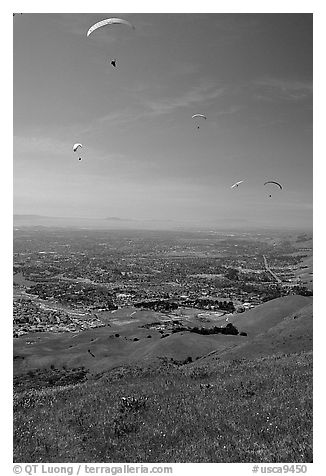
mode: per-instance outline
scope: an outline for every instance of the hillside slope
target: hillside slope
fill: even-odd
[[[208,355],[202,357],[198,363],[203,361],[216,360],[249,359],[260,357],[271,356],[277,354],[290,354],[305,351],[312,351],[313,347],[313,308],[312,302],[284,316],[284,319],[270,318],[269,311],[272,311],[268,305],[266,316],[263,312],[265,308],[263,304],[260,310],[260,319],[257,318],[257,327],[254,327],[253,315],[251,311],[249,316],[251,328],[254,332],[252,337],[247,336],[240,344],[227,349],[219,350],[212,352]],[[289,311],[289,300],[282,304],[277,302],[278,316],[281,316],[285,310]],[[263,320],[268,318],[271,327],[267,328],[267,323]]]
[[[21,391],[14,395],[14,462],[115,462],[119,461],[148,463],[159,462],[258,462],[272,463],[282,462],[297,463],[312,462],[312,365],[311,352],[292,355],[251,360],[226,362],[202,362],[198,365],[190,364],[181,367],[169,366],[143,370],[133,367],[107,372],[97,381],[90,381],[74,386]]]
[[[172,358],[176,360],[183,360],[188,357],[194,359],[215,350],[223,351],[225,348],[229,348],[241,341],[241,337],[237,336],[211,335],[203,335],[187,332],[183,332],[181,333],[176,333],[152,343],[150,347],[139,349],[139,351],[134,353],[134,357],[140,359],[146,358],[146,360],[156,357],[161,357]]]
[[[39,342],[33,350],[27,342],[20,347],[20,352],[29,352],[21,363],[25,372],[30,364],[36,368],[43,364],[44,369],[15,376],[14,409],[14,462],[112,462],[116,461],[149,463],[158,462],[246,462],[265,463],[278,462],[303,463],[312,461],[312,297],[290,296],[268,302],[250,311],[234,317],[235,325],[248,332],[248,336],[219,335],[203,335],[187,332],[172,334],[162,338],[158,331],[138,329],[138,341],[132,340],[126,328],[117,338],[108,327],[70,336],[59,336]],[[180,361],[190,356],[194,362],[180,365]],[[68,370],[58,367],[65,363],[75,367]],[[57,367],[49,371],[51,358]],[[83,364],[87,369],[76,369]]]
[[[312,297],[307,297],[299,295],[291,295],[271,300],[256,307],[246,312],[239,314],[235,314],[228,319],[240,332],[245,331],[251,337],[267,331],[281,322],[288,316],[307,305],[312,303]]]
[[[249,356],[262,355],[270,355],[274,352],[298,352],[312,349],[312,298],[295,295],[276,299],[265,303],[245,313],[232,315],[229,319],[239,330],[248,333],[246,337],[238,335],[201,335],[185,331],[173,334],[168,332],[163,339],[158,330],[144,328],[136,320],[126,326],[107,327],[89,330],[76,334],[65,333],[61,334],[35,334],[14,340],[14,371],[16,375],[38,368],[61,367],[78,368],[83,366],[94,374],[122,365],[129,365],[153,361],[163,358],[181,361],[189,357],[193,360],[212,353],[225,356],[245,355]],[[306,307],[305,313],[297,319],[290,316]],[[225,326],[227,322],[220,321],[219,325]],[[241,350],[235,351],[240,346]]]

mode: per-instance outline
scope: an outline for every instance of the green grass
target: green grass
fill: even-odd
[[[52,387],[45,385],[40,391],[19,385],[14,395],[14,462],[21,462],[244,462],[312,462],[312,352],[296,354],[275,356],[250,360],[237,360],[222,362],[207,359],[179,367],[162,362],[161,367],[148,367],[118,368],[101,374],[97,379],[74,385]],[[121,397],[135,397],[128,407]],[[212,384],[204,389],[200,384]]]

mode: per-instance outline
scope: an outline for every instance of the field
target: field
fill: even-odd
[[[72,386],[21,391],[15,395],[15,461],[34,462],[208,462],[312,462],[312,354],[308,352],[286,356],[277,356],[245,361],[217,362],[209,360],[176,368],[167,364],[158,368],[118,368],[101,376],[97,381],[90,381]]]

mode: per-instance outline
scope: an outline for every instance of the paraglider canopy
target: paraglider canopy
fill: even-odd
[[[198,119],[202,120],[202,119],[206,120],[208,118],[205,115],[201,114],[195,114],[192,116],[192,120],[193,119],[199,120]],[[200,127],[198,123],[197,125],[197,129],[200,129]]]
[[[73,146],[73,151],[76,152],[76,151],[79,147],[83,147],[81,143],[75,143]]]
[[[107,25],[120,24],[125,25],[133,29],[135,29],[135,28],[129,21],[119,18],[108,18],[96,23],[90,27],[87,33],[87,37],[94,31],[102,27]]]
[[[192,118],[201,117],[205,119],[206,121],[207,117],[205,115],[201,114],[194,114],[192,117]]]
[[[281,184],[275,181],[268,181],[264,183],[264,185],[271,184],[273,184],[277,186],[282,190],[283,188]],[[272,198],[272,196],[273,195],[269,194],[269,198]]]
[[[277,185],[280,189],[283,189],[282,185],[279,183],[275,181],[268,181],[263,184],[265,185],[269,184],[273,184]]]
[[[235,183],[230,187],[231,189],[235,187],[239,187],[238,186],[245,181],[242,180],[240,181],[239,181]]]

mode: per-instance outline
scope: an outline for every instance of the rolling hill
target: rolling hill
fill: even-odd
[[[291,295],[271,300],[241,314],[235,314],[228,320],[237,327],[240,332],[243,331],[247,332],[249,336],[254,336],[263,332],[267,331],[281,322],[289,315],[307,305],[312,303],[312,297],[307,297],[299,295]]]
[[[272,300],[244,313],[234,315],[227,319],[240,331],[246,332],[248,336],[232,335],[202,335],[185,331],[176,333],[166,332],[162,338],[162,332],[154,328],[144,328],[144,324],[154,320],[153,313],[138,311],[132,320],[129,315],[123,315],[123,310],[119,310],[119,317],[111,317],[111,326],[84,331],[77,334],[66,333],[60,334],[41,333],[22,337],[14,340],[14,371],[16,375],[39,368],[62,367],[75,368],[84,367],[94,374],[119,366],[146,363],[163,359],[182,361],[190,357],[194,360],[211,353],[224,358],[239,355],[256,356],[270,355],[276,352],[298,352],[312,349],[312,297],[293,295]],[[218,325],[223,327],[227,324],[226,320],[221,320]],[[157,324],[159,320],[156,313]]]
[[[97,380],[90,380],[74,385],[45,387],[39,390],[21,390],[14,394],[14,462],[108,462],[113,463],[118,461],[144,463],[162,462],[177,463],[213,462],[298,463],[312,462],[312,355],[304,352],[287,356],[274,356],[241,361],[202,361],[177,367],[164,365],[157,368],[122,367],[101,374]]]
[[[233,318],[233,323],[249,333],[246,337],[229,335],[203,335],[187,332],[170,334],[163,338],[157,330],[140,327],[141,322],[133,323],[126,320],[117,337],[111,327],[91,330],[70,336],[38,336],[21,338],[15,345],[16,369],[14,400],[14,462],[116,462],[207,462],[304,463],[312,460],[312,298],[300,296],[289,296],[268,302]],[[190,356],[192,360],[180,361]]]
[[[227,349],[220,351],[215,351],[211,354],[202,358],[203,360],[208,359],[230,360],[237,359],[253,359],[253,358],[270,356],[278,354],[290,354],[305,351],[311,351],[313,347],[313,312],[312,303],[311,303],[289,314],[273,326],[262,332],[256,334],[245,342],[232,348]]]

